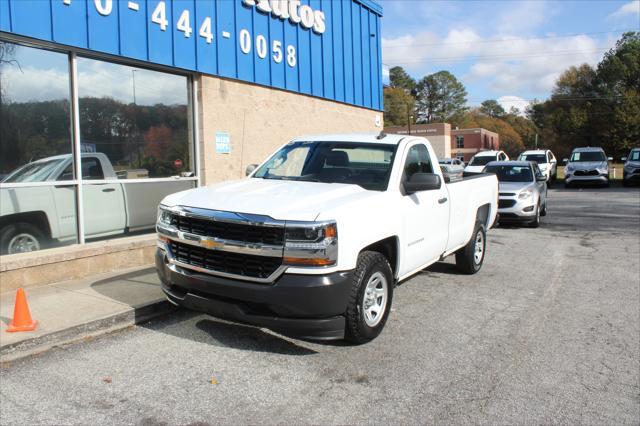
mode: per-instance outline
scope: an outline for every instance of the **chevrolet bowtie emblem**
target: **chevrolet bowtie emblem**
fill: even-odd
[[[217,248],[223,246],[223,243],[214,241],[212,240],[201,240],[200,242],[202,246],[203,246],[210,249]]]

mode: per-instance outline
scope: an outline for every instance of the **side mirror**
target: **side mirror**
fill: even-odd
[[[627,161],[627,157],[622,157],[621,160],[622,162],[626,162]]]
[[[567,164],[569,160],[566,158],[565,157],[562,161],[562,164],[565,165]]]
[[[607,157],[607,161],[612,162],[613,161],[613,157]]]
[[[536,181],[542,182],[546,182],[546,180],[547,180],[545,175],[536,175]]]
[[[441,180],[439,175],[431,173],[414,173],[409,180],[403,183],[403,189],[406,195],[409,195],[417,192],[424,191],[439,189],[441,186]]]
[[[245,171],[245,175],[248,176],[258,167],[258,164],[251,164],[247,166]]]

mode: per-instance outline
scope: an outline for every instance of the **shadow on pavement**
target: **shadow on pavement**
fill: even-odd
[[[307,348],[285,338],[256,327],[223,321],[200,313],[184,309],[180,309],[159,322],[152,322],[139,325],[147,329],[200,343],[218,347],[237,349],[248,351],[300,356],[316,354],[317,352]]]
[[[459,270],[458,270],[455,264],[443,262],[437,262],[426,268],[419,273],[428,275],[431,273],[440,273],[454,275],[466,275]]]

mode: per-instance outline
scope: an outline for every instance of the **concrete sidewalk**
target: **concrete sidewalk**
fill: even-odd
[[[37,329],[32,332],[7,333],[6,328],[12,317],[15,299],[15,291],[0,294],[0,361],[8,361],[44,351],[53,347],[125,328],[176,309],[167,302],[161,290],[159,280],[153,267],[127,269],[116,273],[104,274],[85,279],[67,281],[25,289],[32,317],[39,323]]]

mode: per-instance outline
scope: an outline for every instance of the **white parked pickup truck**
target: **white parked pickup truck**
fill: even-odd
[[[5,177],[0,186],[0,254],[10,254],[38,250],[53,245],[75,240],[77,235],[75,189],[73,185],[64,185],[65,181],[73,180],[73,166],[71,154],[44,158],[24,165]],[[183,180],[156,182],[103,182],[118,178],[107,156],[102,153],[82,153],[82,161],[84,214],[86,238],[95,238],[154,228],[156,219],[157,203],[166,195],[194,187],[192,182]],[[37,185],[42,182],[58,183],[51,186]]]
[[[455,254],[457,266],[470,275],[480,270],[485,256],[486,232],[496,220],[498,185],[495,175],[481,174],[445,185],[438,161],[428,140],[413,136],[360,134],[319,136],[296,139],[285,145],[245,179],[194,189],[166,197],[159,207],[157,227],[159,248],[156,257],[156,265],[166,297],[175,304],[219,317],[268,328],[286,335],[315,339],[346,339],[355,343],[363,343],[376,337],[384,327],[392,302],[394,285],[451,254]]]

